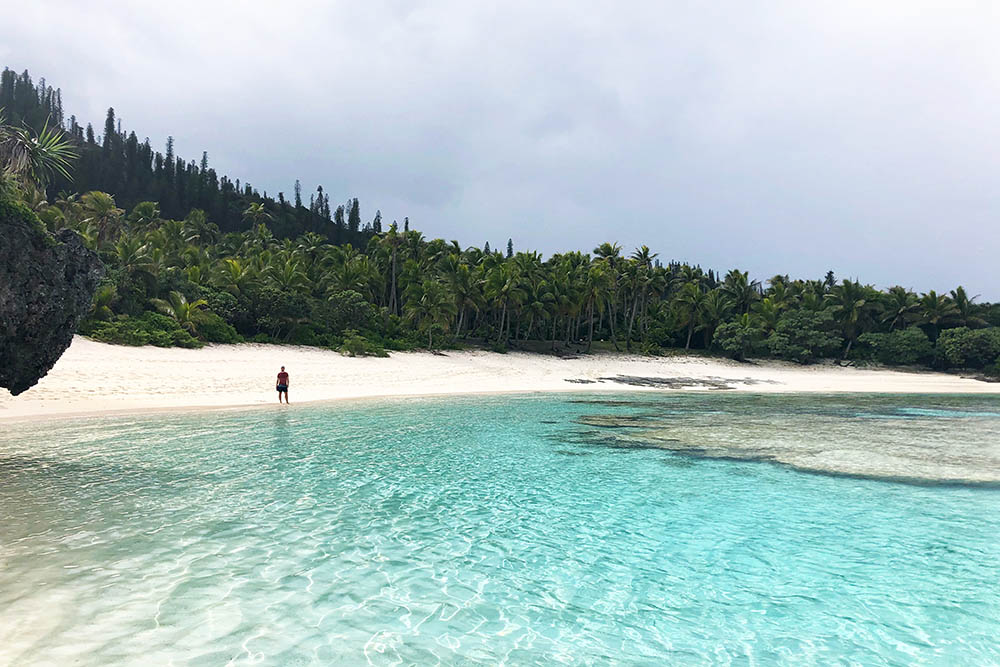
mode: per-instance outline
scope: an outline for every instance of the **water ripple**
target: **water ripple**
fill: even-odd
[[[417,399],[263,412],[84,420],[0,432],[0,663],[23,664],[577,664],[827,664],[994,664],[1000,661],[999,532],[1000,493],[990,489],[905,486],[817,476],[741,460],[683,460],[650,443],[615,447],[644,429],[613,427],[657,420],[679,441],[696,432],[702,440],[737,440],[731,429],[791,432],[809,448],[822,449],[820,434],[836,431],[857,441],[870,429],[881,430],[873,442],[889,442],[943,424],[936,449],[954,457],[982,421],[997,419],[981,399],[804,399],[714,395],[637,401],[540,397]],[[602,428],[585,426],[603,415]]]

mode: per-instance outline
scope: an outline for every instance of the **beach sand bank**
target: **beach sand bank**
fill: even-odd
[[[197,349],[110,346],[78,336],[50,373],[32,389],[16,397],[0,389],[0,421],[92,414],[265,405],[277,403],[274,385],[279,366],[285,365],[291,377],[290,396],[292,403],[389,396],[513,392],[728,389],[761,392],[1000,393],[1000,383],[989,383],[948,374],[850,368],[826,365],[804,366],[774,362],[749,364],[690,356],[654,358],[620,354],[599,354],[565,358],[515,352],[504,354],[481,351],[467,351],[394,353],[388,358],[348,358],[336,352],[314,348],[254,344],[209,346]]]

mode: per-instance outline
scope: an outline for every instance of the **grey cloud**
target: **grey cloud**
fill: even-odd
[[[606,239],[629,248],[646,242],[665,259],[676,258],[723,270],[740,265],[762,279],[778,272],[814,278],[829,269],[883,286],[898,282],[921,290],[950,288],[962,282],[972,292],[1000,299],[994,266],[1000,251],[997,223],[1000,128],[993,117],[1000,104],[1000,19],[992,2],[934,2],[501,3],[439,2],[275,3],[81,3],[49,0],[4,15],[8,25],[0,61],[61,86],[69,109],[99,126],[107,105],[114,105],[126,124],[160,144],[172,133],[179,153],[196,159],[206,149],[215,167],[276,194],[300,178],[307,190],[321,182],[334,199],[361,198],[367,218],[379,207],[387,219],[409,217],[427,235],[498,245],[513,237],[518,248],[588,250]]]

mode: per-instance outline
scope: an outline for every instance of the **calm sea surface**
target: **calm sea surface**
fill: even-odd
[[[0,665],[417,664],[882,664],[987,665],[1000,663],[1000,402],[997,398],[646,393],[405,399],[176,416],[109,418],[0,426]]]

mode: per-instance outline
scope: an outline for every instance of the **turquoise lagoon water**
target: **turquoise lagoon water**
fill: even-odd
[[[48,665],[271,664],[895,664],[1000,664],[1000,489],[989,477],[1000,474],[1000,412],[996,398],[763,396],[709,393],[483,397],[395,400],[153,417],[108,418],[5,426],[0,429],[0,664]],[[943,484],[934,482],[934,462],[939,461]]]

